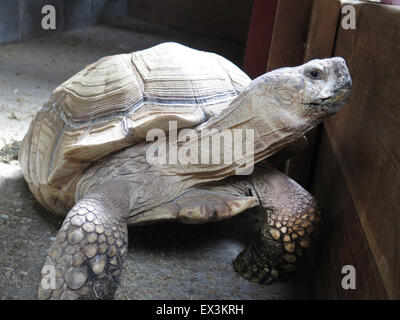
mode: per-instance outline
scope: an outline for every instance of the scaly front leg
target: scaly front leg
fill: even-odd
[[[128,239],[126,218],[129,210],[129,202],[126,184],[114,183],[101,186],[87,195],[76,204],[68,214],[47,257],[43,270],[45,279],[39,284],[38,299],[103,299],[112,298],[116,290],[123,262],[126,256]],[[50,280],[49,276],[55,276],[55,281]]]
[[[235,270],[247,279],[261,283],[269,283],[295,270],[297,265],[301,263],[309,252],[319,233],[320,229],[321,215],[316,201],[313,196],[284,174],[267,165],[266,167],[256,167],[254,172],[250,178],[254,189],[266,214],[266,220],[257,236],[249,246],[239,254],[233,264]]]

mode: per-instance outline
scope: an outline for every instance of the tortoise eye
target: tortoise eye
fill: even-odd
[[[309,71],[308,70],[307,74],[310,78],[315,79],[321,79],[322,77],[322,72],[320,70],[316,69],[313,69]]]

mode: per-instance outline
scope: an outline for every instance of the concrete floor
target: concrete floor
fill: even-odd
[[[129,229],[129,252],[115,299],[288,299],[294,297],[292,284],[288,282],[264,286],[251,283],[237,276],[232,267],[232,261],[256,233],[259,211],[245,213],[227,221],[212,224],[192,226],[175,223],[166,223]],[[121,21],[118,26],[124,28],[97,26],[70,32],[54,37],[43,38],[24,43],[0,46],[0,149],[7,143],[22,139],[34,114],[48,98],[55,87],[88,64],[104,56],[143,49],[165,41],[176,41],[192,47],[219,53],[239,64],[243,51],[241,46],[198,35],[131,21]],[[35,299],[42,264],[61,224],[62,220],[41,207],[32,196],[23,178],[16,160],[0,161],[0,299]]]

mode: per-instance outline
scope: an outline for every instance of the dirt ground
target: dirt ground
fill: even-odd
[[[232,262],[236,256],[250,241],[256,232],[259,213],[252,211],[238,216],[228,221],[205,225],[191,226],[174,223],[166,223],[129,229],[129,249],[116,299],[293,299],[293,289],[290,282],[280,283],[264,286],[251,283],[241,278],[233,271]],[[120,28],[103,26],[97,26],[70,32],[54,37],[42,38],[27,42],[0,46],[0,149],[11,142],[21,140],[28,129],[29,124],[34,115],[58,85],[90,63],[104,56],[143,49],[167,41],[175,41],[201,49],[219,53],[237,63],[241,60],[243,47],[202,36],[132,21],[119,23]],[[35,299],[43,262],[62,222],[62,218],[56,217],[38,204],[30,192],[23,178],[17,161],[11,157],[6,158],[0,154],[0,299]]]

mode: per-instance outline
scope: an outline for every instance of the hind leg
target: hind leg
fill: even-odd
[[[257,167],[250,178],[252,187],[259,199],[261,205],[265,210],[265,221],[259,233],[249,246],[239,254],[233,264],[235,270],[248,280],[261,283],[269,283],[294,271],[297,265],[301,263],[309,252],[319,233],[321,218],[320,211],[314,197],[287,176],[268,165],[262,168]]]

